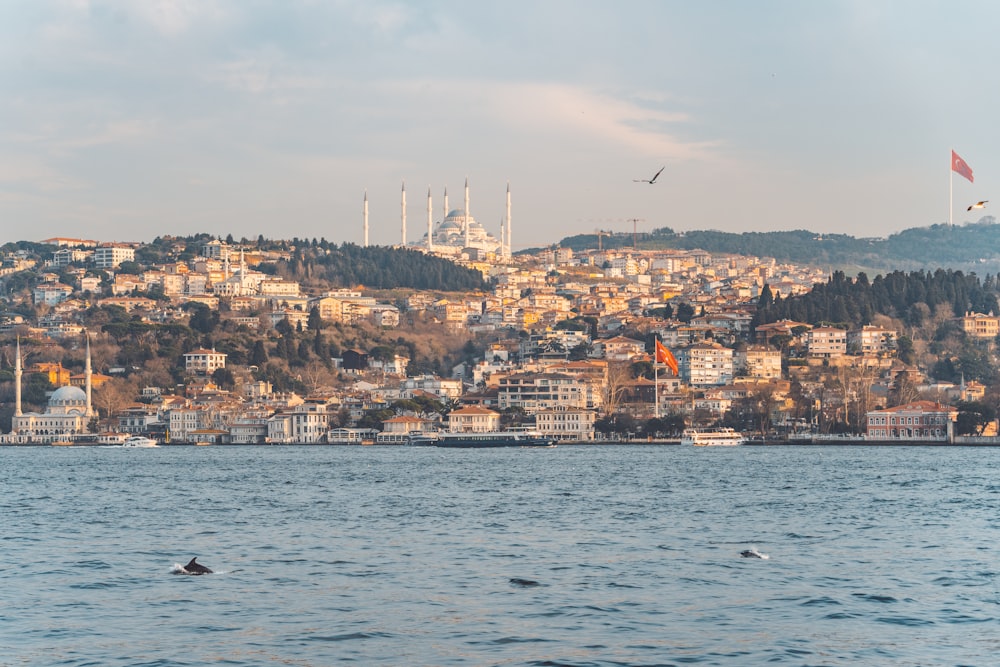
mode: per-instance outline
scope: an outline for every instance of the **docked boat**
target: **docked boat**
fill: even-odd
[[[742,434],[731,428],[713,428],[711,429],[685,429],[682,435],[681,442],[682,445],[702,446],[736,446],[744,444],[746,440]]]
[[[408,434],[406,440],[406,444],[410,446],[436,446],[440,435],[438,432],[413,431]]]
[[[512,447],[556,447],[554,438],[545,437],[536,431],[492,431],[477,433],[452,433],[444,432],[435,434],[433,441],[423,441],[410,444],[421,444],[452,448],[489,448]]]
[[[158,445],[155,440],[142,436],[135,435],[137,436],[131,436],[124,441],[121,446],[128,448],[144,448],[157,447]]]

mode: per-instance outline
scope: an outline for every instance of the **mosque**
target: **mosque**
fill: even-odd
[[[14,374],[15,380],[15,411],[12,417],[12,430],[10,434],[0,436],[0,444],[50,444],[70,439],[75,436],[87,433],[90,421],[95,416],[92,406],[92,373],[89,340],[88,336],[86,348],[85,377],[85,390],[75,386],[63,386],[54,391],[50,397],[45,413],[23,412],[21,402],[23,373],[19,339],[17,343]]]
[[[500,236],[499,240],[469,213],[469,183],[467,178],[465,184],[463,209],[449,209],[447,187],[444,192],[443,218],[435,224],[432,215],[432,195],[429,188],[427,195],[427,207],[426,230],[418,241],[407,241],[407,211],[405,182],[401,194],[401,237],[400,246],[425,250],[430,253],[445,255],[459,255],[471,252],[481,255],[490,253],[502,258],[509,258],[511,253],[511,203],[509,182],[507,186],[505,215],[499,224]],[[363,245],[368,247],[368,200],[366,191],[363,208]]]
[[[422,248],[431,247],[435,252],[450,253],[457,253],[466,248],[501,254],[501,243],[470,215],[466,217],[463,211],[455,209],[447,213],[446,217],[435,226],[429,245],[426,231],[419,241],[409,245]],[[468,238],[466,238],[466,229],[468,229]]]

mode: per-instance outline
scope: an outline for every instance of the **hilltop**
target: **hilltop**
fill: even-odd
[[[778,261],[840,269],[852,274],[862,270],[870,272],[930,269],[945,267],[968,272],[993,273],[1000,271],[1000,227],[991,215],[978,222],[954,227],[942,224],[904,230],[885,238],[858,238],[842,234],[821,234],[805,230],[736,233],[708,230],[677,232],[667,227],[635,235],[635,244],[642,250],[672,249],[685,250],[701,249],[709,252],[772,257]],[[611,234],[580,234],[562,239],[558,245],[578,251],[586,249],[632,247],[634,235],[624,232]]]

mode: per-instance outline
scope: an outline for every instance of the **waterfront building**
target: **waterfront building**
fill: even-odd
[[[89,337],[86,347],[85,374],[85,388],[68,385],[61,387],[51,394],[45,412],[23,412],[21,399],[23,370],[20,347],[20,341],[16,343],[14,376],[15,384],[15,410],[11,420],[12,428],[11,433],[1,437],[0,441],[6,444],[51,443],[87,433],[90,422],[95,416],[92,406],[91,363]]]
[[[882,410],[874,410],[866,413],[867,428],[866,437],[872,440],[892,440],[897,439],[942,442],[951,442],[953,435],[953,425],[958,413],[956,408],[931,401],[916,401],[907,404]]]
[[[475,406],[468,406],[451,411],[448,416],[448,431],[454,433],[478,433],[495,431],[499,429],[500,419],[500,414],[487,408]]]
[[[567,406],[558,406],[552,409],[539,411],[535,413],[536,429],[542,435],[559,440],[584,441],[590,441],[594,439],[596,415],[595,410],[580,409]]]

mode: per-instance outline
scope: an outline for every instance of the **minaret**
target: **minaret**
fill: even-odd
[[[22,366],[19,339],[18,335],[16,346],[16,356],[14,373],[15,383],[15,416],[22,416],[22,411],[21,397],[22,395]]]
[[[469,191],[468,178],[467,176],[465,181],[464,212],[464,247],[468,248],[470,244],[469,208]]]
[[[508,180],[506,195],[506,232],[505,237],[506,243],[503,254],[508,260],[511,256],[511,205],[510,186]]]
[[[446,185],[444,189],[443,202],[443,212],[442,223],[447,219],[449,213],[448,206],[448,199],[447,188]]]
[[[402,186],[401,203],[401,247],[406,247],[406,204],[405,181],[404,181]]]
[[[427,199],[427,248],[428,252],[433,252],[433,241],[432,237],[433,233],[432,208],[432,198],[431,189],[429,185]]]
[[[500,247],[498,253],[500,257],[504,257],[505,247],[505,238],[504,234],[505,230],[503,217],[501,218],[500,225]]]
[[[86,415],[88,418],[93,416],[92,401],[92,375],[91,356],[89,340],[89,332],[85,331],[86,341],[86,355],[84,375],[85,375],[86,407]]]
[[[367,190],[365,190],[363,208],[363,247],[368,247],[369,243],[369,214],[368,207]]]

